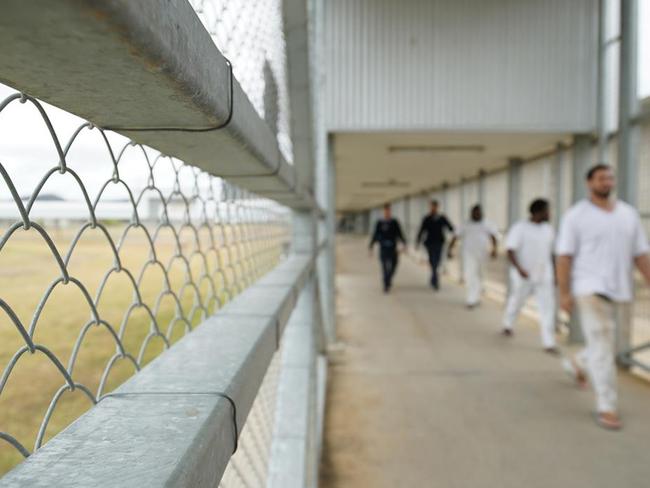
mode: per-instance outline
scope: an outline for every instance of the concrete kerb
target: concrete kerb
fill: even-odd
[[[292,285],[279,285],[277,289],[267,284],[251,287],[138,373],[102,400],[93,408],[0,480],[0,486],[64,486],[71,487],[104,486],[182,486],[193,487],[216,486],[235,448],[237,440],[270,362],[278,347],[278,333],[283,330],[296,301]],[[304,284],[313,265],[313,258],[291,257],[266,276],[267,282],[286,280],[289,271]]]

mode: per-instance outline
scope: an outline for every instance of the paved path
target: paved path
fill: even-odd
[[[385,296],[380,292],[378,262],[366,256],[365,241],[347,237],[339,238],[337,287],[339,350],[333,352],[330,373],[322,480],[323,488],[439,487],[444,488],[597,488],[601,487],[650,488],[650,385],[628,376],[621,377],[622,412],[625,425],[623,432],[608,432],[596,427],[591,418],[592,392],[575,390],[556,360],[540,351],[536,329],[530,324],[522,324],[511,341],[499,336],[500,306],[489,301],[473,312],[462,308],[462,288],[447,282],[437,295],[427,287],[427,269],[402,258],[393,294]]]

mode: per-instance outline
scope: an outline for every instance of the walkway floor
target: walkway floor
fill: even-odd
[[[622,432],[609,432],[596,427],[591,418],[592,393],[575,389],[561,369],[558,360],[540,351],[536,329],[527,323],[518,328],[514,339],[507,340],[498,335],[501,306],[491,301],[470,312],[462,307],[462,288],[446,282],[438,295],[427,287],[427,269],[406,258],[401,260],[393,293],[386,296],[380,291],[378,263],[366,255],[365,241],[346,237],[339,238],[337,287],[339,350],[333,354],[330,371],[324,454],[321,479],[323,488],[343,487],[540,488],[592,488],[607,487],[644,488],[650,486],[650,386],[626,374],[620,381],[622,415],[626,425]]]

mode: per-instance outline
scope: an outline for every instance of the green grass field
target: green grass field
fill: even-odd
[[[27,449],[32,450],[42,421],[55,392],[65,383],[62,375],[43,353],[24,354],[13,369],[0,396],[0,430],[16,437]],[[196,252],[196,237],[189,231],[180,231],[182,254],[187,257],[194,280],[206,270],[215,283],[218,300],[206,301],[211,289],[207,278],[197,283],[201,298],[211,314],[229,297],[225,290],[239,288],[245,273],[250,279],[258,277],[276,264],[280,255],[280,242],[246,244],[232,245],[229,250],[222,242],[232,242],[238,230],[230,228],[220,237],[219,250],[204,253],[205,261]],[[61,274],[50,251],[35,230],[21,230],[15,233],[0,252],[0,297],[11,306],[25,327],[29,328],[35,311],[49,284]],[[91,318],[91,309],[78,287],[70,283],[58,285],[47,300],[33,334],[33,342],[47,346],[66,367],[82,328]],[[98,314],[118,331],[124,321],[123,340],[125,351],[136,357],[141,354],[143,366],[163,351],[166,346],[161,338],[153,338],[146,346],[142,345],[152,329],[150,317],[144,308],[137,308],[125,319],[126,311],[134,301],[134,288],[126,273],[120,271],[109,276],[97,306]],[[68,268],[70,275],[80,280],[94,299],[103,276],[114,266],[114,257],[104,235],[97,229],[86,232],[76,247]],[[72,374],[74,381],[86,386],[96,395],[102,374],[109,360],[116,352],[115,341],[104,326],[92,325],[84,338]],[[201,321],[202,311],[195,308],[195,290],[188,286],[181,292],[187,276],[186,266],[180,258],[173,259],[176,247],[171,231],[162,231],[156,240],[155,246],[158,259],[168,267],[170,286],[179,297],[183,315],[195,326]],[[87,396],[78,390],[65,392],[59,400],[45,432],[45,442],[93,405]],[[136,279],[149,259],[150,247],[143,231],[135,229],[129,232],[119,253],[123,267],[131,271]],[[177,313],[176,301],[169,295],[160,299],[155,317],[162,331],[174,343],[185,334],[186,323],[172,320]],[[24,345],[24,341],[6,314],[0,309],[0,369],[4,370],[14,354]],[[160,267],[150,265],[145,268],[140,288],[142,300],[153,311],[164,287],[164,274]],[[119,359],[111,370],[103,393],[112,390],[135,372],[133,364],[125,359]],[[22,456],[9,444],[0,439],[0,474],[6,472],[22,460]],[[50,230],[60,254],[65,255],[76,230]],[[234,266],[249,254],[260,256],[255,267]],[[202,250],[209,249],[209,234],[204,230],[199,232],[199,245]],[[115,224],[108,229],[117,241],[125,228]]]

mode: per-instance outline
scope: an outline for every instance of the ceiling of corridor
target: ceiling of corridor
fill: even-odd
[[[452,133],[436,132],[402,133],[385,132],[359,133],[334,133],[334,153],[336,169],[336,200],[337,210],[358,210],[373,207],[402,196],[420,193],[440,186],[445,182],[452,184],[463,178],[475,177],[480,170],[491,171],[505,166],[509,157],[530,158],[550,150],[560,141],[565,141],[566,135],[554,133],[535,134],[525,133]]]

